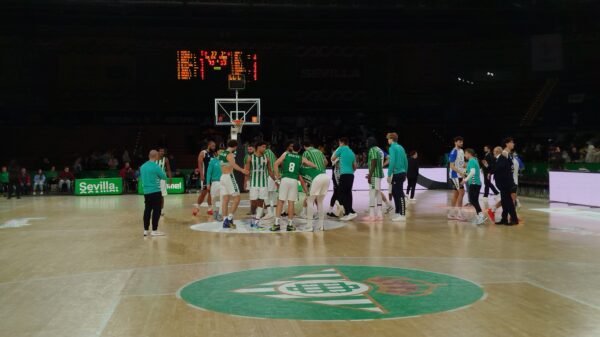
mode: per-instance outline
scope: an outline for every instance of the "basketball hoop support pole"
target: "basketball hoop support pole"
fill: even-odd
[[[233,125],[232,124],[230,131],[230,139],[234,140],[238,140],[238,134],[241,133],[241,129],[239,126]],[[239,117],[237,111],[239,111],[239,92],[236,88],[235,93],[235,102],[236,120],[240,118]]]

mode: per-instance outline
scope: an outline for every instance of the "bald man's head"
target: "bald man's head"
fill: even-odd
[[[493,152],[495,156],[497,156],[501,154],[503,150],[502,149],[500,146],[498,146],[494,148]]]
[[[151,150],[149,153],[149,160],[154,161],[156,161],[157,160],[159,155],[158,151],[154,150]]]

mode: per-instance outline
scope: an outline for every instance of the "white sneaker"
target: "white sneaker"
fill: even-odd
[[[146,230],[144,230],[143,235],[145,237],[149,235],[150,233],[150,231]]]
[[[274,214],[270,213],[268,213],[264,215],[262,219],[265,220],[272,219],[274,218]]]
[[[319,225],[319,230],[322,231],[324,231],[324,225],[322,224]]]
[[[399,214],[393,218],[392,219],[393,222],[404,222],[406,221],[406,217],[402,215],[399,215]]]
[[[299,216],[299,218],[306,219],[307,219],[307,213],[306,211],[302,211]]]
[[[151,234],[151,236],[165,236],[166,234],[162,232],[158,231],[152,231]]]
[[[348,216],[348,220],[352,220],[356,218],[357,218],[357,214],[355,213],[350,213]]]
[[[42,191],[41,190],[40,195],[44,195],[44,192]]]

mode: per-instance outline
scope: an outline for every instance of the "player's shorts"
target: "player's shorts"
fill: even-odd
[[[236,196],[240,194],[240,190],[238,185],[233,175],[234,174],[224,174],[221,176],[220,183],[220,193],[221,197],[225,196],[226,195]]]
[[[464,190],[464,185],[461,184],[461,183],[463,180],[463,178],[453,178],[451,179],[456,190]]]
[[[275,192],[277,191],[277,187],[275,182],[269,175],[268,180],[268,192]]]
[[[167,185],[166,181],[161,179],[160,182],[161,195],[164,197],[168,195],[167,189]]]
[[[295,202],[298,197],[298,180],[290,178],[282,178],[279,188],[279,200],[284,201],[288,201]]]
[[[327,194],[329,186],[330,180],[330,178],[324,173],[317,175],[313,180],[310,187],[310,191],[309,195],[312,196],[323,196]]]
[[[370,185],[370,189],[373,189],[377,191],[381,191],[381,178],[377,177],[371,177]]]
[[[516,194],[518,190],[518,185],[514,184],[513,185],[511,188],[511,193],[515,193]]]
[[[267,187],[253,187],[251,186],[249,190],[249,199],[252,201],[259,200],[263,200],[263,201],[268,199],[268,194],[269,192]]]
[[[220,197],[221,189],[221,185],[219,181],[213,181],[211,184],[210,193],[213,198]]]

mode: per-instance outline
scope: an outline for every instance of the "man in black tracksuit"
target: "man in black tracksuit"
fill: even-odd
[[[509,226],[516,225],[519,223],[514,203],[512,197],[511,198],[512,189],[515,184],[513,176],[513,160],[511,154],[512,150],[514,147],[514,142],[512,138],[506,138],[503,142],[505,147],[503,152],[500,148],[494,149],[494,154],[496,158],[494,173],[496,184],[500,191],[502,210],[502,219],[495,225],[505,225]],[[510,222],[507,220],[510,214]]]
[[[494,171],[494,165],[496,161],[492,152],[490,146],[486,145],[484,148],[484,157],[482,161],[483,165],[481,167],[483,172],[484,180],[484,198],[488,198],[490,189],[491,189],[494,194],[498,196],[499,192],[496,188],[491,181],[491,177]]]

